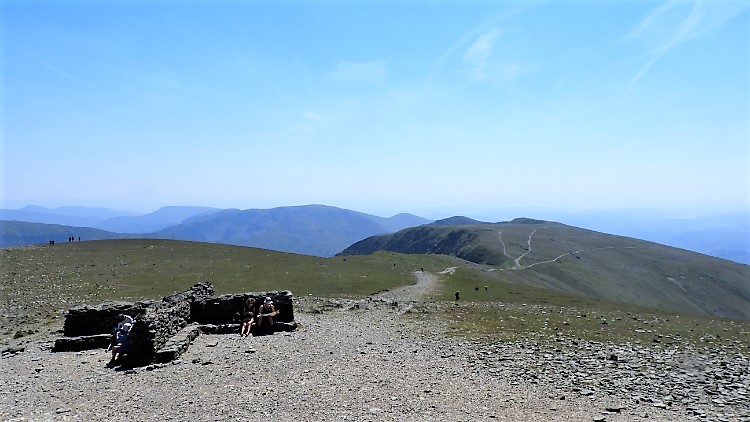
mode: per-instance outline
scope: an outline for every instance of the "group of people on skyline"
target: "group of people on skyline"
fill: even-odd
[[[74,236],[69,236],[68,239],[68,243],[71,243],[76,241],[76,237]],[[55,246],[55,240],[50,240],[49,243],[50,246]],[[77,239],[78,242],[80,242],[82,237],[78,236]]]

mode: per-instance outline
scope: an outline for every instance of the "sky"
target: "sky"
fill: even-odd
[[[18,208],[30,204],[52,207],[79,205],[148,213],[168,204],[247,209],[321,203],[387,217],[404,211],[428,217],[457,215],[488,216],[507,210],[591,211],[613,209],[649,209],[688,215],[750,211],[750,3],[746,1],[345,1],[3,1],[1,4],[1,208]]]

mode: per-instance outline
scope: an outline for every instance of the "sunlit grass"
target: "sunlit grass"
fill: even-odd
[[[523,341],[554,342],[559,338],[563,338],[622,344],[637,344],[655,347],[667,347],[679,344],[689,344],[701,347],[711,347],[717,344],[725,344],[740,349],[750,350],[750,322],[717,318],[712,318],[686,313],[673,312],[647,307],[618,303],[547,290],[509,284],[482,277],[481,269],[458,268],[451,274],[442,275],[442,288],[436,299],[450,305],[449,309],[438,313],[448,324],[448,334],[488,341]],[[460,291],[460,299],[455,301],[455,291]]]
[[[660,347],[680,342],[709,346],[718,343],[730,343],[747,348],[750,343],[750,328],[747,322],[714,319],[594,299],[582,296],[506,282],[493,267],[477,265],[443,255],[413,255],[379,252],[372,255],[323,258],[251,248],[203,243],[144,239],[83,242],[47,247],[0,249],[2,283],[0,290],[0,339],[6,340],[24,330],[47,330],[62,326],[62,315],[73,306],[115,300],[157,299],[173,292],[186,289],[198,282],[209,281],[217,294],[290,290],[298,296],[357,298],[417,282],[413,272],[423,269],[440,277],[439,290],[427,300],[440,310],[427,317],[443,318],[447,323],[448,334],[490,341],[554,341],[559,337],[621,343],[635,343]],[[455,291],[460,291],[460,301],[455,301]]]
[[[204,243],[145,239],[82,242],[49,246],[1,249],[0,256],[2,266],[0,294],[0,339],[15,335],[23,326],[38,327],[61,324],[63,314],[72,306],[118,300],[157,299],[174,292],[184,290],[199,282],[211,282],[217,294],[290,290],[296,295],[356,298],[416,282],[413,272],[421,268],[436,272],[458,261],[453,258],[438,255],[424,256],[383,253],[366,256],[324,258],[251,248]]]

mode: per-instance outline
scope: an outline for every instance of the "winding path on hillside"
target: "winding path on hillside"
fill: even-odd
[[[516,270],[524,269],[528,267],[520,265],[521,258],[522,259],[532,252],[532,246],[531,244],[532,238],[538,229],[535,228],[528,236],[526,252],[517,257],[513,257],[508,254],[506,246],[502,238],[502,231],[499,232],[499,240],[502,246],[504,256],[514,260],[514,264],[511,269]]]
[[[528,236],[527,245],[527,251],[518,257],[514,257],[508,254],[506,246],[502,238],[502,232],[499,232],[499,240],[502,246],[503,254],[514,261],[513,267],[508,269],[504,268],[496,269],[500,271],[511,270],[524,270],[539,265],[553,263],[566,256],[573,256],[585,252],[615,249],[639,249],[639,247],[633,246],[624,246],[620,247],[610,246],[585,249],[581,249],[574,251],[564,253],[552,259],[533,263],[528,265],[521,265],[520,261],[525,257],[532,252],[532,239],[538,229],[535,228]]]

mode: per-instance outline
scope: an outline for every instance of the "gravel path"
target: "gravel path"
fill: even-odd
[[[230,420],[253,417],[285,421],[311,420],[320,421],[470,421],[480,420],[533,421],[583,421],[688,420],[684,411],[657,408],[649,404],[626,402],[616,397],[567,395],[543,382],[523,382],[501,367],[491,371],[476,362],[477,344],[444,336],[445,328],[436,317],[420,312],[424,295],[436,287],[436,279],[429,274],[417,273],[418,284],[357,301],[306,297],[296,299],[296,319],[301,325],[297,332],[247,338],[231,335],[201,335],[181,358],[173,363],[121,371],[105,368],[110,356],[102,350],[73,353],[49,353],[50,341],[36,343],[22,352],[0,360],[0,420]]]

